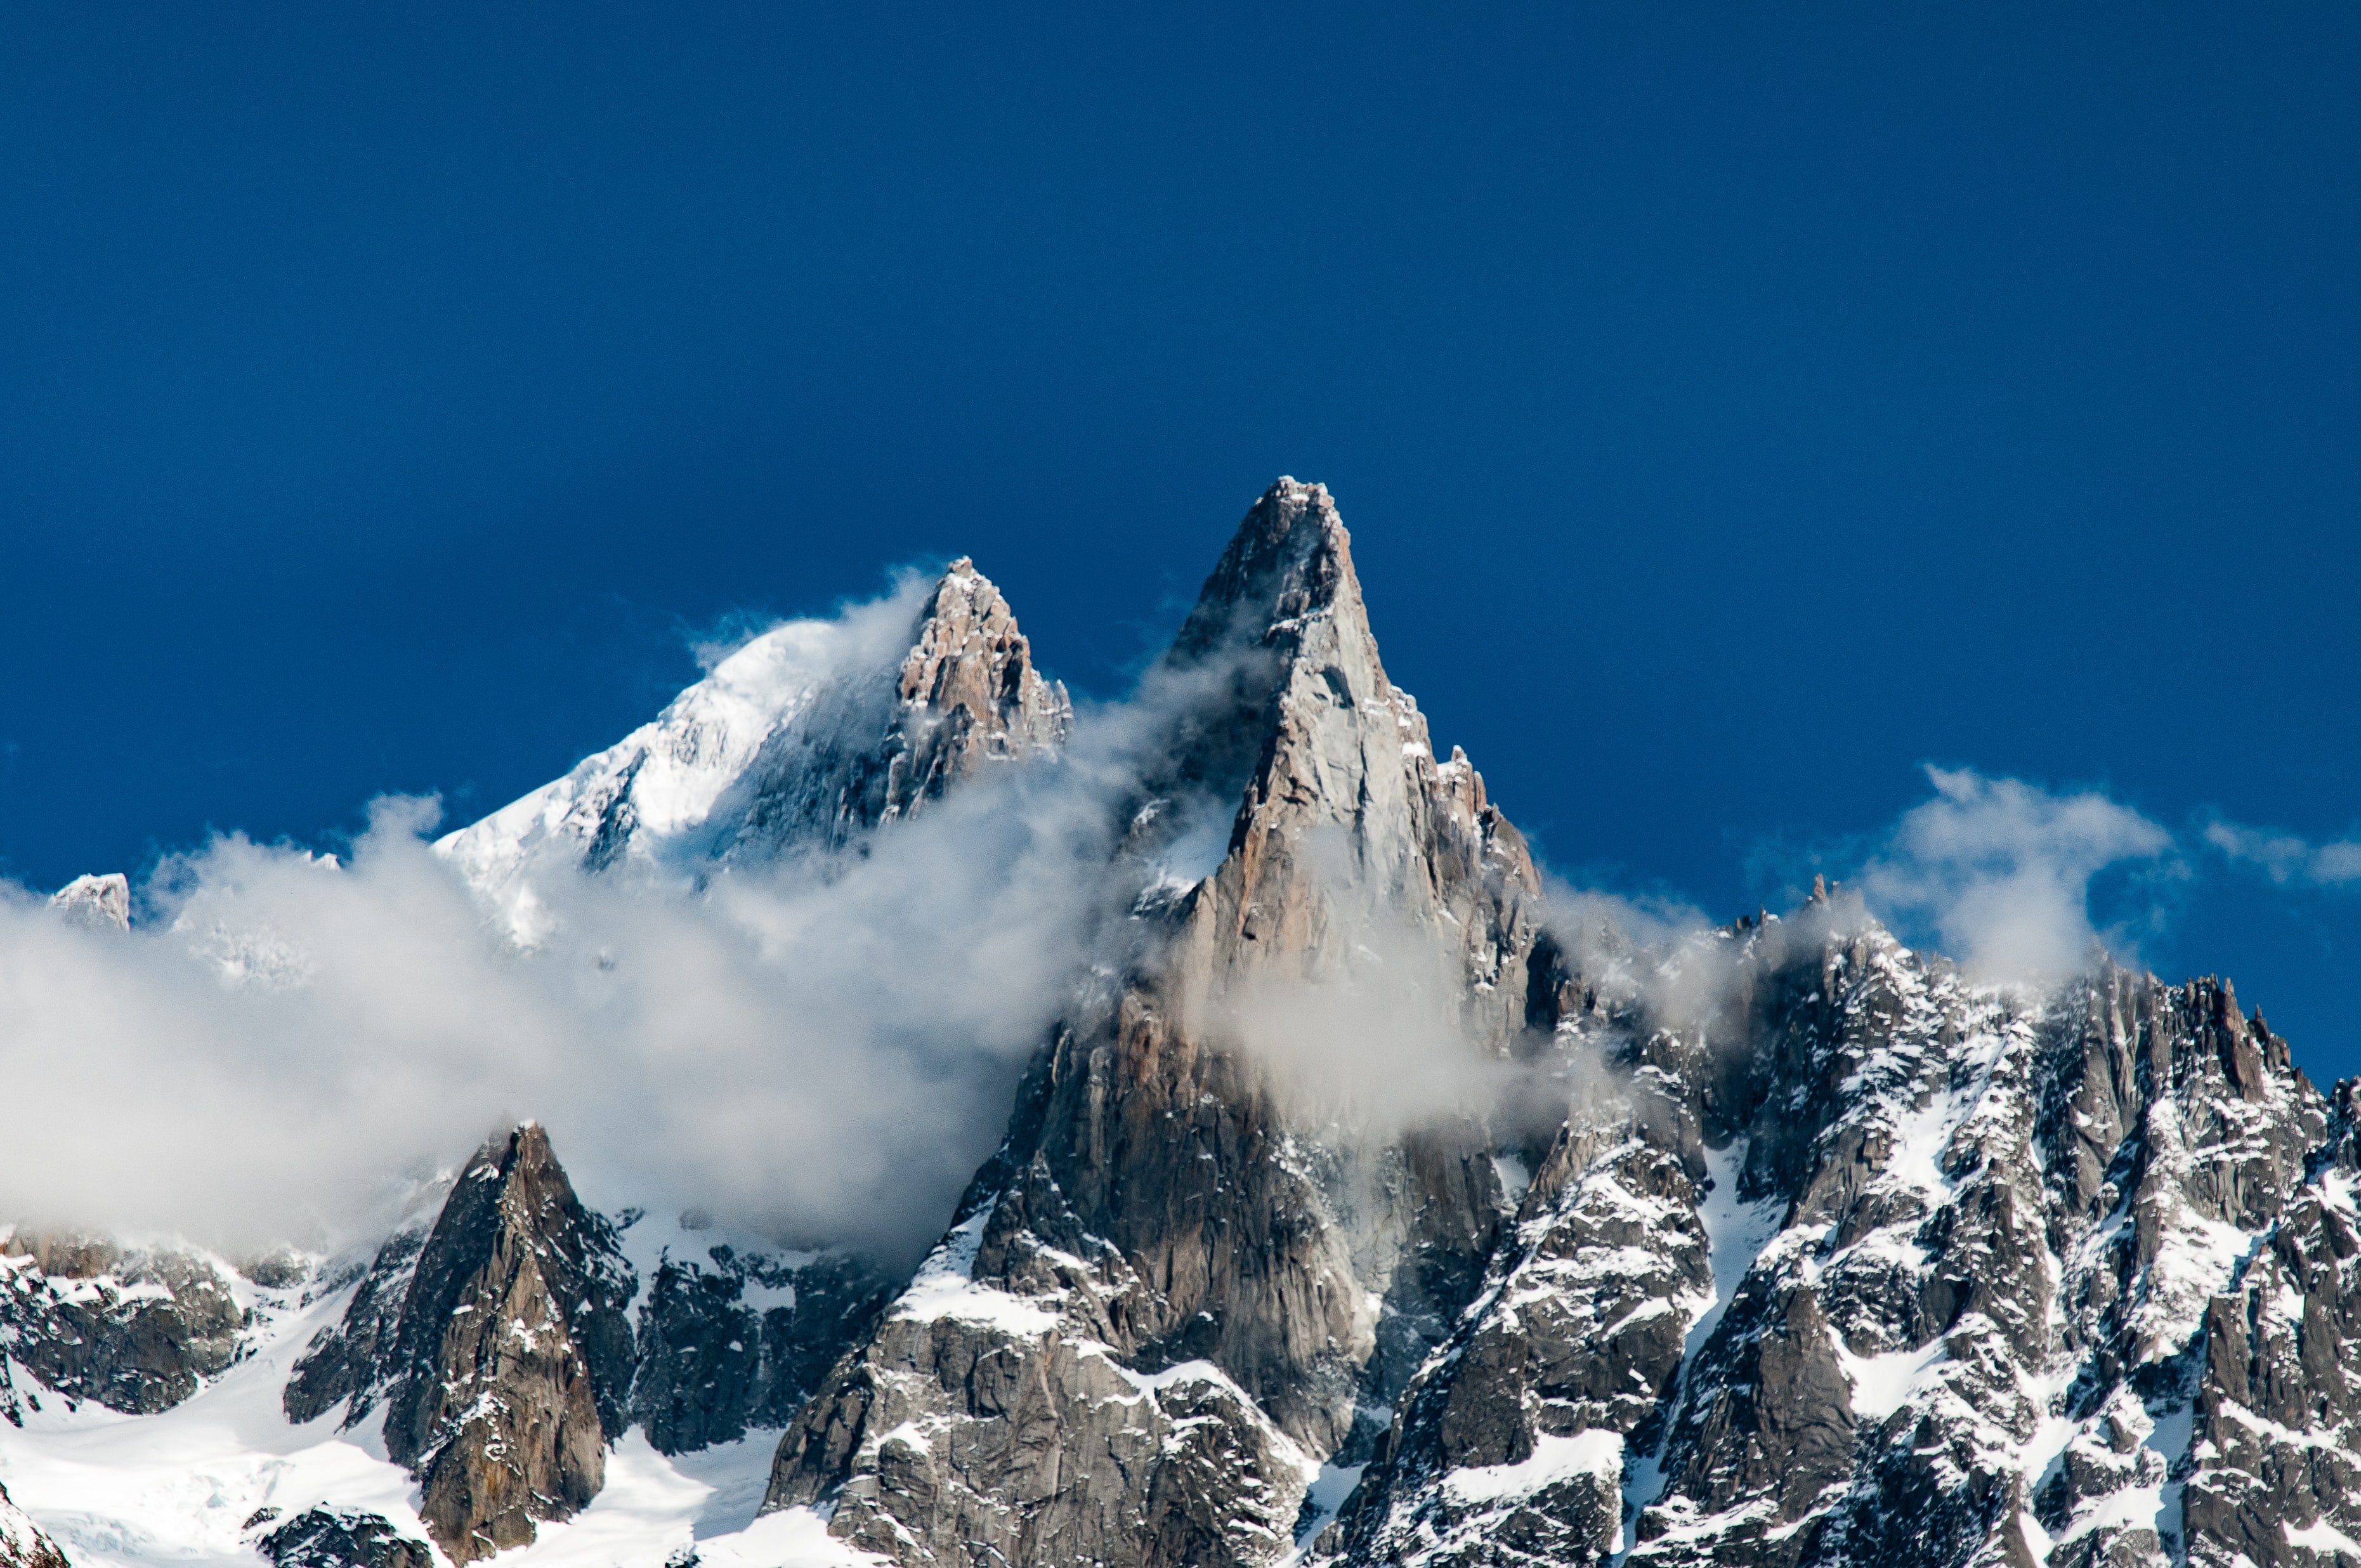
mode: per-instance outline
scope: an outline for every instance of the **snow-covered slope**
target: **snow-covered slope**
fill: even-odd
[[[256,1322],[238,1363],[184,1403],[158,1415],[132,1417],[88,1405],[71,1412],[49,1399],[19,1428],[0,1424],[0,1484],[80,1568],[154,1568],[160,1563],[258,1568],[258,1544],[274,1525],[317,1507],[379,1515],[402,1538],[428,1540],[411,1474],[388,1460],[377,1422],[345,1431],[332,1416],[292,1425],[281,1410],[281,1387],[300,1349],[346,1311],[352,1287],[306,1301],[302,1291],[255,1294]],[[598,1568],[680,1562],[690,1552],[717,1568],[841,1565],[858,1561],[806,1515],[755,1521],[774,1442],[766,1433],[686,1456],[666,1457],[634,1431],[610,1453],[606,1485],[588,1508],[567,1522],[544,1526],[534,1542],[500,1557],[521,1568]]]
[[[829,621],[795,621],[770,630],[732,652],[648,723],[556,780],[439,841],[438,848],[529,937],[535,923],[528,872],[544,863],[600,871],[626,862],[692,872],[719,860],[841,843],[848,836],[914,811],[979,763],[1049,755],[1062,744],[1071,708],[1062,687],[1043,679],[1000,591],[963,557],[925,593],[911,590]]]
[[[586,758],[568,773],[441,840],[440,847],[479,884],[498,887],[537,855],[548,852],[598,867],[634,849],[643,854],[704,828],[717,803],[741,779],[765,740],[805,712],[820,685],[875,649],[865,648],[833,623],[805,621],[780,626],[756,637],[719,663],[706,677],[685,690],[654,718],[612,746]]]

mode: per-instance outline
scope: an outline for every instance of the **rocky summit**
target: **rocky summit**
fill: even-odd
[[[2171,982],[2105,960],[2044,985],[1986,984],[1894,937],[1846,889],[1647,946],[1584,903],[1554,908],[1524,839],[1380,662],[1345,528],[1325,488],[1281,479],[1254,504],[1115,739],[1093,742],[1104,909],[1005,1112],[1005,1133],[914,1269],[847,1237],[800,1251],[686,1214],[588,1206],[540,1125],[505,1126],[357,1246],[236,1262],[188,1246],[17,1226],[0,1251],[0,1568],[162,1558],[403,1568],[480,1561],[1050,1568],[1720,1565],[1741,1568],[2361,1568],[2361,1082],[2322,1092],[2225,980]],[[698,882],[715,868],[859,850],[993,770],[1068,767],[1081,729],[997,589],[964,560],[863,624],[784,627],[733,652],[646,729],[440,848],[528,950],[536,873]],[[60,916],[119,933],[113,883],[60,900]]]

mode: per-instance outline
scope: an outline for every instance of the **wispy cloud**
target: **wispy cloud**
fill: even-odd
[[[1972,972],[1993,980],[2029,981],[2063,975],[2081,967],[2103,938],[2091,915],[2092,883],[2104,871],[2129,863],[2169,871],[2177,863],[2174,836],[2158,822],[2095,790],[2058,794],[2025,781],[1930,766],[1926,771],[1935,796],[1905,813],[1860,872],[1857,884],[1872,909],[1899,927],[1925,930]]]
[[[2361,883],[2361,840],[2347,839],[2318,844],[2290,833],[2257,828],[2217,818],[2204,826],[2202,839],[2234,863],[2255,867],[2278,884],[2327,887]]]

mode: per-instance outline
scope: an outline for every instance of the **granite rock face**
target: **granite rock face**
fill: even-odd
[[[779,1257],[717,1245],[702,1259],[664,1257],[648,1281],[638,1316],[638,1366],[629,1416],[660,1453],[681,1453],[742,1438],[749,1430],[785,1427],[845,1349],[873,1322],[894,1288],[874,1266],[846,1253]]]
[[[0,1242],[0,1343],[16,1365],[71,1406],[87,1400],[129,1414],[155,1414],[193,1395],[201,1379],[226,1369],[236,1354],[243,1319],[231,1283],[215,1261],[192,1251],[125,1246],[104,1237],[46,1234],[16,1226]],[[22,1400],[38,1394],[16,1389],[0,1361],[0,1417],[22,1424]]]
[[[1406,937],[1434,962],[1457,1029],[1501,1053],[1525,1032],[1538,881],[1521,840],[1491,806],[1463,756],[1438,763],[1415,706],[1383,675],[1342,527],[1325,490],[1282,480],[1246,518],[1157,678],[1171,701],[1128,847],[1141,884],[1101,993],[1082,998],[1033,1067],[1002,1150],[978,1176],[942,1245],[782,1440],[770,1506],[831,1502],[831,1532],[897,1562],[1184,1563],[1262,1561],[1283,1552],[1318,1464],[1357,1440],[1479,1283],[1507,1209],[1488,1138],[1467,1127],[1411,1136],[1366,1136],[1290,1091],[1251,1046],[1246,1013],[1258,986],[1353,983],[1372,941]],[[1210,802],[1228,831],[1211,875],[1174,865]]]
[[[460,1174],[432,1230],[412,1251],[405,1237],[390,1242],[354,1297],[343,1323],[307,1347],[284,1396],[291,1420],[322,1413],[341,1396],[350,1426],[382,1401],[387,1455],[412,1471],[422,1486],[421,1514],[442,1551],[462,1563],[533,1540],[535,1520],[565,1519],[588,1504],[603,1484],[606,1445],[624,1431],[636,1356],[627,1314],[637,1283],[609,1222],[581,1206],[539,1126],[528,1124],[489,1142]]]
[[[257,1543],[257,1551],[276,1568],[434,1568],[434,1557],[425,1543],[401,1536],[381,1515],[314,1508],[281,1523],[274,1518],[251,1520],[251,1526],[272,1525]]]
[[[869,829],[911,815],[982,765],[1053,756],[1063,744],[1072,712],[1065,689],[1041,676],[1005,597],[962,557],[951,564],[928,597],[897,668],[853,673],[818,695],[797,722],[781,726],[766,740],[716,813],[730,824],[717,842],[723,858],[777,853],[807,846],[840,848]]]

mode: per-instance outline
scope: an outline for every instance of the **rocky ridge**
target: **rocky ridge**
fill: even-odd
[[[2299,1325],[2333,1321],[2349,1300],[2349,1202],[2322,1099],[2290,1064],[2286,1046],[2213,981],[2175,987],[2108,966],[2047,996],[1970,986],[1940,961],[1907,951],[1854,906],[1824,900],[1792,920],[1725,932],[1727,988],[1716,1017],[1686,1031],[1654,1027],[1642,1006],[1622,1021],[1630,1089],[1568,1122],[1477,1306],[1414,1382],[1379,1456],[1318,1552],[1355,1563],[1592,1562],[1730,1563],[2324,1563],[2355,1526],[2346,1370]],[[1721,1271],[1699,1266],[1722,1234],[1754,1228]]]
[[[1488,1140],[1456,1127],[1374,1146],[1285,1093],[1242,1041],[1235,1004],[1260,984],[1353,983],[1379,929],[1399,924],[1439,948],[1455,1021],[1499,1051],[1528,1027],[1538,880],[1521,839],[1491,806],[1462,755],[1438,763],[1416,706],[1383,675],[1340,521],[1324,488],[1282,481],[1257,503],[1206,587],[1159,677],[1179,694],[1148,779],[1167,789],[1139,803],[1130,846],[1142,875],[1122,967],[1059,1026],[1022,1091],[1006,1144],[969,1190],[948,1236],[911,1286],[785,1434],[774,1475],[772,1507],[827,1502],[833,1533],[899,1562],[1252,1562],[1282,1552],[1318,1462],[1348,1444],[1476,1287],[1506,1207]],[[1180,881],[1159,860],[1191,790],[1232,804],[1226,850],[1212,875]]]
[[[261,1531],[255,1550],[276,1568],[434,1568],[434,1557],[424,1543],[401,1536],[380,1515],[313,1508],[282,1522],[277,1509],[267,1508],[247,1522],[249,1531]]]
[[[785,1428],[849,1343],[867,1330],[895,1286],[874,1265],[851,1253],[772,1254],[722,1244],[708,1245],[702,1255],[674,1256],[667,1247],[644,1286],[638,1314],[637,1355],[629,1416],[659,1452],[673,1455],[736,1441],[751,1431]]]
[[[439,840],[437,846],[530,937],[534,921],[526,874],[545,861],[597,872],[634,861],[694,872],[715,861],[843,847],[866,829],[911,814],[977,767],[1052,754],[1062,745],[1071,711],[1064,687],[1043,679],[1004,596],[963,557],[947,569],[887,648],[808,622],[792,622],[750,641],[624,741],[586,760],[565,777]]]
[[[626,1428],[678,1454],[784,1424],[765,1507],[814,1509],[842,1545],[900,1564],[1822,1564],[2361,1568],[2361,1083],[2322,1096],[2224,981],[2171,984],[2109,964],[2047,990],[1992,988],[1904,946],[1840,891],[1651,953],[1545,907],[1533,861],[1461,753],[1437,760],[1423,716],[1383,674],[1341,521],[1324,489],[1281,480],[1250,511],[1164,662],[1150,674],[1101,962],[1034,1060],[1006,1133],[916,1277],[900,1287],[845,1254],[781,1255],[693,1238],[627,1256],[626,1226],[581,1206],[538,1127],[495,1137],[426,1217],[309,1286],[351,1295],[285,1383],[289,1418],[377,1421],[440,1552],[462,1563],[519,1545],[588,1504]],[[717,737],[713,690],[526,803],[540,832],[445,840],[489,892],[504,886],[495,839],[592,866],[851,849],[988,764],[1053,755],[1068,721],[997,592],[961,561],[928,595],[906,649]],[[237,1355],[239,1280],[218,1260],[18,1234],[0,1301],[13,1366],[47,1390],[138,1412],[170,1406]],[[274,1562],[423,1568],[427,1551],[374,1516],[325,1507],[252,1531]],[[1416,1070],[1379,1037],[1409,1025],[1444,1069],[1426,1115],[1375,1111],[1354,1080]],[[655,784],[674,763],[698,768],[712,808],[682,830]]]
[[[99,1236],[42,1234],[17,1225],[0,1233],[0,1418],[22,1426],[26,1403],[39,1409],[39,1393],[16,1387],[11,1364],[71,1408],[85,1400],[129,1414],[153,1414],[189,1398],[203,1378],[225,1369],[236,1354],[244,1317],[225,1265],[192,1249],[127,1245]]]

